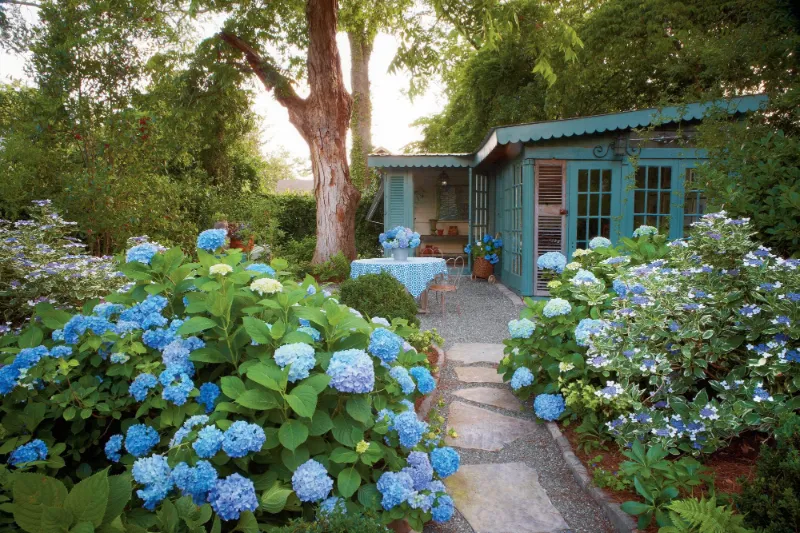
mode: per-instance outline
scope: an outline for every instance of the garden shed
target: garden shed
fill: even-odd
[[[491,130],[473,153],[391,155],[385,152],[369,155],[369,166],[380,170],[383,177],[384,222],[386,229],[400,225],[412,228],[422,236],[422,246],[434,246],[447,256],[460,253],[469,240],[479,239],[485,233],[501,235],[505,245],[498,275],[509,288],[524,296],[547,296],[546,281],[537,273],[536,258],[548,251],[559,251],[568,256],[576,249],[585,248],[592,237],[601,235],[615,242],[642,224],[654,226],[673,239],[682,237],[686,228],[702,214],[706,203],[701,184],[694,180],[694,170],[707,156],[693,141],[697,124],[712,113],[725,113],[736,117],[765,105],[766,95],[750,95],[712,102],[496,127]]]

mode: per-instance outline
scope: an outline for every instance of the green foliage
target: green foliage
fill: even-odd
[[[709,162],[698,170],[699,182],[705,184],[711,205],[724,208],[732,216],[750,218],[753,229],[757,231],[759,239],[779,254],[797,257],[800,253],[800,145],[800,130],[796,125],[800,116],[800,88],[795,88],[784,95],[774,96],[768,109],[753,116],[747,121],[732,123],[720,121],[711,121],[701,127],[702,141],[709,149]]]
[[[741,493],[733,496],[733,501],[738,512],[745,516],[745,525],[764,533],[775,533],[791,531],[800,523],[800,416],[795,415],[791,417],[780,426],[776,432],[776,442],[774,446],[763,444],[753,480],[743,479]]]
[[[149,264],[121,260],[120,270],[137,284],[128,291],[108,294],[105,303],[87,302],[79,316],[63,312],[46,303],[38,304],[35,318],[22,333],[0,336],[0,361],[5,369],[24,364],[24,373],[2,374],[3,394],[0,398],[0,453],[8,454],[37,437],[49,448],[46,459],[0,465],[0,498],[15,497],[10,507],[18,524],[28,531],[46,531],[37,525],[51,514],[28,512],[41,502],[19,499],[17,479],[55,479],[47,485],[73,487],[51,513],[63,526],[74,515],[73,531],[96,529],[114,531],[205,531],[214,513],[203,495],[199,506],[169,484],[166,499],[155,498],[156,513],[143,512],[138,497],[122,517],[131,489],[120,481],[139,459],[129,453],[135,444],[127,431],[133,424],[144,424],[157,432],[156,444],[143,453],[165,457],[171,469],[184,462],[194,466],[200,458],[194,447],[200,427],[186,428],[185,421],[208,412],[200,423],[224,431],[240,420],[263,428],[265,441],[241,457],[225,449],[209,459],[220,479],[237,473],[253,482],[260,509],[239,515],[238,529],[252,531],[257,521],[278,524],[315,512],[315,504],[303,504],[293,490],[292,474],[313,456],[335,481],[332,495],[342,497],[354,515],[368,509],[384,524],[406,516],[420,530],[431,514],[410,508],[406,502],[384,512],[375,484],[382,472],[402,469],[411,450],[430,451],[439,439],[435,428],[422,427],[416,447],[400,447],[396,429],[389,430],[388,420],[376,421],[376,413],[384,408],[396,414],[407,409],[420,393],[405,394],[376,357],[367,356],[375,376],[364,393],[346,393],[333,388],[328,370],[334,353],[345,350],[366,350],[376,326],[322,293],[310,278],[298,284],[288,278],[285,260],[272,260],[275,277],[250,270],[240,251],[198,251],[194,262],[177,247],[154,255]],[[289,379],[294,362],[280,366],[276,351],[287,345],[311,347],[313,368],[304,376]],[[107,477],[109,462],[103,447],[114,434],[127,435],[121,459],[111,467],[116,476]],[[131,396],[132,381],[145,372],[161,379],[140,401]],[[191,387],[184,399],[167,394],[172,369],[180,368]],[[198,389],[208,383],[219,384],[221,395],[208,411],[198,401]],[[395,364],[409,368],[426,363],[426,355],[400,348]],[[389,328],[406,338],[412,329],[401,322]],[[51,356],[30,359],[32,348],[50,351]],[[55,356],[55,346],[72,348],[70,354]],[[300,330],[300,320],[307,320],[316,331]],[[216,516],[210,531],[220,531],[220,516]],[[165,336],[171,348],[157,346],[161,336]],[[171,441],[182,426],[183,438]],[[133,326],[122,333],[120,325]]]
[[[699,499],[691,498],[675,501],[668,506],[670,518],[672,525],[659,528],[659,533],[752,533],[753,530],[744,527],[743,522],[744,517],[740,515],[734,515],[733,510],[727,507],[716,505],[716,498],[713,496],[708,499],[703,498]]]
[[[374,517],[368,515],[352,514],[334,513],[320,516],[317,520],[313,521],[294,520],[289,524],[283,527],[270,529],[268,533],[389,533],[390,531],[387,527],[381,524],[379,520]]]
[[[350,262],[341,251],[327,261],[318,265],[314,265],[312,271],[313,275],[320,281],[342,281],[348,278],[350,274]]]
[[[417,316],[417,305],[414,299],[399,281],[386,272],[378,274],[367,274],[354,279],[348,279],[343,282],[340,289],[342,303],[356,309],[368,317],[381,317],[390,320],[397,318],[406,320],[410,325],[420,325]]]
[[[628,490],[632,484],[630,478],[623,476],[618,472],[611,472],[597,465],[603,460],[603,456],[599,455],[591,459],[589,466],[592,468],[592,476],[594,484],[600,488],[607,488],[613,491],[619,491]]]
[[[435,328],[428,330],[417,330],[408,335],[408,341],[417,351],[424,352],[430,349],[431,346],[435,344],[440,347],[444,347],[444,340]]]

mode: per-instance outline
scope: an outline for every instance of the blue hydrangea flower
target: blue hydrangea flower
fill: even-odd
[[[239,519],[241,513],[245,511],[254,512],[258,507],[258,501],[253,483],[248,479],[235,473],[223,479],[217,480],[214,486],[209,493],[208,500],[212,508],[221,519],[226,521]]]
[[[321,339],[321,333],[316,329],[312,327],[308,326],[302,326],[297,329],[298,332],[309,334],[308,335],[312,338],[314,342],[319,342]]]
[[[224,433],[222,447],[226,454],[233,458],[245,457],[250,452],[256,452],[260,451],[266,440],[265,432],[259,425],[242,421],[235,421]]]
[[[291,365],[288,377],[288,380],[293,383],[301,379],[307,378],[311,369],[316,365],[315,351],[313,346],[303,343],[292,343],[281,346],[275,350],[273,357],[276,362],[282,369],[287,365]]]
[[[403,343],[403,339],[396,334],[384,328],[377,328],[370,334],[370,342],[368,348],[369,353],[378,358],[384,363],[389,364],[395,361],[400,353]]]
[[[658,229],[652,226],[644,225],[640,225],[633,233],[633,237],[636,238],[647,235],[658,235]]]
[[[144,424],[137,424],[129,427],[125,439],[125,448],[129,453],[135,457],[141,457],[147,454],[159,441],[159,435],[155,429]]]
[[[448,495],[444,494],[437,497],[432,512],[432,518],[435,522],[442,523],[449,521],[452,517],[454,513],[454,506],[452,498]]]
[[[186,436],[197,426],[207,423],[209,419],[209,417],[205,415],[196,415],[187,419],[175,433],[169,444],[170,448],[174,447],[182,443]]]
[[[588,245],[589,249],[593,250],[598,248],[602,248],[611,247],[612,245],[611,241],[606,238],[601,236],[597,236],[590,240]]]
[[[194,384],[187,374],[181,373],[178,377],[177,381],[172,381],[169,385],[165,386],[162,392],[162,398],[179,406],[184,405],[188,399],[188,397],[194,388]],[[168,370],[163,371],[168,373]]]
[[[119,462],[121,458],[120,452],[123,444],[123,434],[117,434],[110,437],[105,446],[104,450],[107,457],[110,461],[115,462]]]
[[[214,488],[218,477],[216,469],[207,461],[201,459],[193,468],[184,462],[179,463],[172,471],[172,477],[176,486],[184,496],[188,495],[192,497],[193,502],[197,505],[203,505],[206,501],[208,493]]]
[[[199,389],[199,395],[196,399],[197,403],[204,406],[206,414],[214,411],[216,401],[221,392],[219,386],[212,382],[208,382],[201,385]]]
[[[552,298],[547,303],[543,309],[543,314],[545,317],[552,318],[558,316],[568,315],[571,311],[571,306],[569,302],[561,298]]]
[[[529,386],[533,383],[534,377],[530,369],[525,367],[521,367],[516,369],[511,379],[510,384],[513,390],[518,390],[524,387]]]
[[[227,234],[226,230],[222,229],[209,229],[200,233],[197,239],[197,248],[211,252],[213,252],[225,245]]]
[[[154,455],[149,457],[137,459],[134,464],[132,470],[132,476],[137,483],[144,485],[143,489],[137,490],[137,494],[144,502],[145,509],[153,510],[168,494],[173,486],[173,479],[171,475],[171,471],[166,458],[160,455]]]
[[[565,404],[563,396],[559,394],[539,394],[534,401],[534,409],[535,413],[539,418],[550,421],[558,420],[565,408]]]
[[[590,337],[599,334],[607,327],[605,321],[594,319],[585,318],[581,320],[576,328],[574,333],[577,344],[581,346],[588,346]]]
[[[130,263],[134,261],[149,265],[153,256],[159,251],[158,246],[148,242],[132,247],[128,250],[126,256],[126,262]]]
[[[427,368],[419,366],[411,368],[408,373],[413,377],[421,394],[426,395],[432,393],[436,386],[435,381],[430,372]]]
[[[333,487],[333,480],[328,474],[324,466],[315,460],[310,459],[298,467],[295,471],[292,477],[292,487],[299,499],[304,502],[314,502],[322,500],[327,497]]]
[[[20,370],[12,365],[6,365],[0,369],[0,394],[5,395],[12,391],[16,386],[21,373]]]
[[[420,509],[424,512],[430,512],[434,501],[434,497],[432,494],[428,494],[416,492],[413,492],[406,500],[409,506],[413,509]]]
[[[579,269],[576,274],[571,280],[572,285],[588,285],[598,283],[596,276],[590,271],[583,269]]]
[[[68,346],[56,346],[51,348],[49,353],[50,357],[57,358],[63,358],[71,356],[73,349]]]
[[[414,451],[410,453],[407,459],[408,466],[404,468],[400,471],[406,473],[413,479],[413,488],[418,491],[423,490],[431,483],[433,474],[433,469],[427,453]]]
[[[344,500],[340,497],[332,496],[327,498],[320,503],[320,514],[327,515],[336,513],[347,514],[347,509]]]
[[[365,351],[356,349],[334,352],[326,372],[331,378],[329,386],[341,392],[358,393],[367,393],[373,391],[375,379],[373,361]]]
[[[98,304],[93,308],[92,313],[96,316],[104,318],[108,320],[114,315],[122,312],[126,308],[122,304],[118,304],[106,302],[103,302]]]
[[[562,273],[567,263],[567,258],[562,254],[558,252],[547,252],[539,257],[537,261],[537,265],[539,269],[554,271],[559,274]]]
[[[9,456],[8,463],[14,466],[24,463],[40,460],[46,460],[48,453],[48,447],[41,439],[35,439],[26,444],[20,446],[13,450]]]
[[[178,328],[183,324],[183,320],[175,319],[170,324],[169,328],[162,328],[145,331],[142,336],[142,340],[145,345],[154,349],[161,351],[163,350],[174,341],[179,340],[177,333]]]
[[[456,450],[450,447],[443,447],[434,449],[430,454],[430,459],[433,469],[440,478],[445,478],[457,472],[460,465],[460,456]]]
[[[412,409],[399,414],[395,416],[389,429],[397,432],[399,439],[401,445],[406,448],[412,448],[418,444],[424,434],[428,432],[428,424],[418,419],[416,414]]]
[[[413,492],[413,480],[407,473],[401,472],[384,472],[380,477],[377,483],[377,490],[382,494],[382,507],[386,510],[390,510],[406,501]]]
[[[248,266],[247,266],[245,270],[252,271],[262,274],[265,274],[269,276],[274,276],[276,272],[272,267],[263,263],[254,263]]]
[[[434,494],[441,493],[446,493],[446,489],[444,484],[440,480],[435,480],[430,482],[426,488],[429,491]]]
[[[389,374],[401,387],[403,394],[408,395],[413,393],[416,387],[415,383],[411,378],[408,370],[401,366],[395,366],[390,370]]]
[[[619,297],[624,299],[627,294],[628,290],[627,285],[623,281],[619,279],[615,279],[612,283],[612,287]]]
[[[146,374],[139,374],[130,385],[129,392],[138,402],[144,401],[148,394],[149,390],[155,387],[158,381],[154,375],[145,373]]]
[[[528,319],[524,318],[517,320],[511,320],[508,324],[508,330],[512,338],[530,338],[536,327],[534,323]]]
[[[194,365],[190,359],[190,351],[185,342],[181,340],[175,340],[165,347],[162,353],[162,361],[165,366],[173,372],[177,374],[186,374],[191,377],[195,372]],[[168,384],[164,383],[165,387]]]

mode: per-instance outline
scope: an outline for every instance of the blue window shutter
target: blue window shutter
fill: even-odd
[[[385,230],[393,228],[397,226],[409,226],[407,215],[408,208],[406,204],[407,190],[406,175],[388,175],[385,187]]]

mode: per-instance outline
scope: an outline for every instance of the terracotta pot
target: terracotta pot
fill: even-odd
[[[393,521],[389,523],[387,527],[396,533],[411,533],[412,529],[409,524],[405,519],[399,519]]]
[[[235,237],[231,237],[230,242],[230,249],[239,249],[246,253],[251,251],[254,245],[254,238],[250,237],[246,245],[244,243],[241,239]]]

